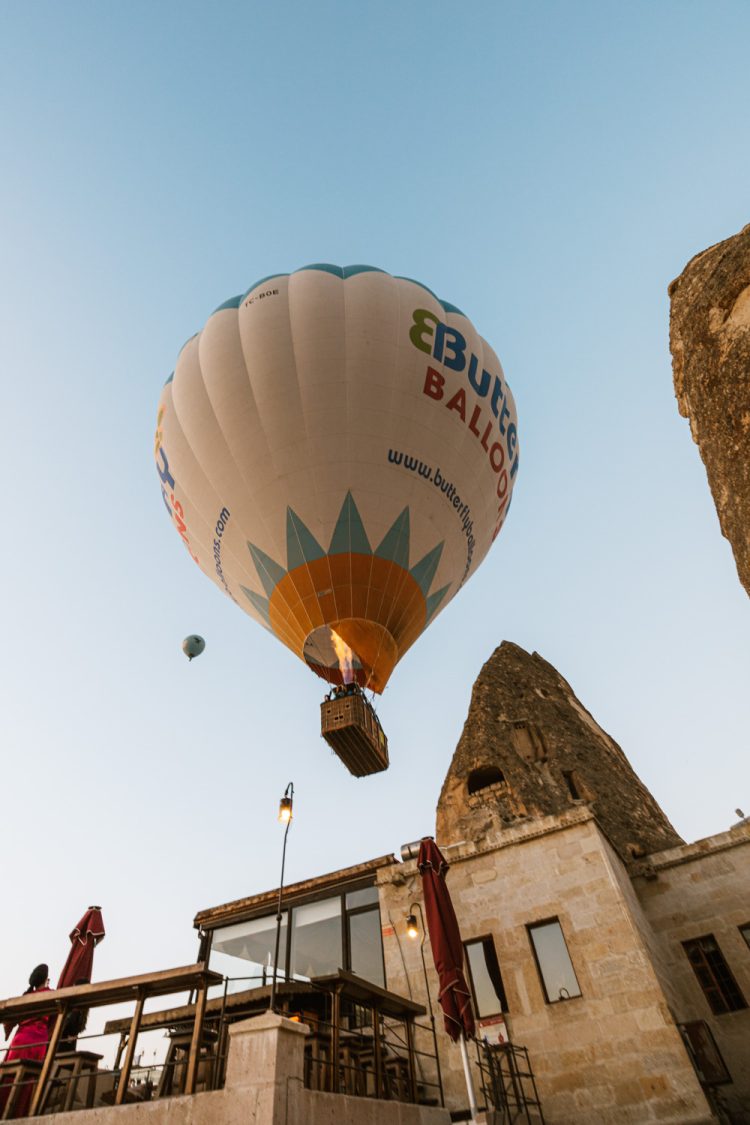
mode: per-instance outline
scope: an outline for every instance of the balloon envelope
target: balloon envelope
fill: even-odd
[[[200,635],[190,635],[183,640],[182,647],[184,654],[188,657],[189,661],[203,652],[205,647],[205,641]]]
[[[155,452],[165,507],[192,558],[220,589],[330,683],[348,678],[381,692],[397,662],[480,565],[505,520],[518,467],[517,411],[497,356],[463,313],[417,282],[365,266],[315,264],[290,274],[268,277],[219,307],[181,352],[159,402]]]

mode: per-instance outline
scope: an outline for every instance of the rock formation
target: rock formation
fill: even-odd
[[[699,447],[723,533],[732,545],[740,581],[750,594],[750,224],[738,234],[696,255],[669,288],[671,300],[670,335],[675,389],[680,413],[689,419],[692,437]]]
[[[629,861],[683,842],[628,762],[621,749],[595,721],[557,670],[536,653],[532,655],[507,640],[489,657],[474,685],[468,716],[439,798],[436,827],[438,844],[476,840],[531,819],[568,812],[577,805],[590,805],[605,833],[623,859]]]

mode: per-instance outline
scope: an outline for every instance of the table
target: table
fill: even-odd
[[[392,1087],[391,1082],[400,1094],[408,1092],[410,1101],[417,1102],[417,1088],[414,1043],[414,1022],[417,1016],[427,1014],[424,1006],[369,982],[348,971],[340,970],[336,973],[316,978],[311,982],[315,987],[332,993],[333,1007],[331,1022],[331,1060],[340,1060],[342,1045],[345,1052],[372,1053],[374,1092],[376,1098],[387,1096]],[[371,1012],[371,1042],[368,1049],[366,1036],[364,1042],[355,1044],[342,1033],[346,1030],[342,1026],[342,1000],[346,1000]],[[402,1056],[394,1055],[389,1058],[385,1056],[381,1023],[384,1016],[404,1023],[406,1038],[406,1051],[405,1062],[407,1089],[404,1089],[404,1068],[401,1061]],[[338,1085],[340,1067],[336,1067],[332,1080],[334,1085]]]
[[[427,1013],[424,1006],[371,983],[348,971],[340,971],[306,981],[285,981],[276,984],[276,1006],[278,1011],[310,1026],[310,1035],[306,1047],[306,1076],[309,1082],[331,1092],[350,1092],[368,1096],[371,1088],[376,1098],[390,1097],[394,1091],[406,1100],[417,1101],[417,1088],[414,1042],[414,1020]],[[269,1010],[272,988],[269,984],[214,998],[206,1002],[203,1019],[205,1023],[219,1022],[215,1056],[220,1062],[226,1053],[228,1023]],[[188,1034],[195,1015],[194,1005],[181,1006],[142,1015],[139,1025],[140,1030],[168,1029],[174,1039]],[[405,1029],[405,1055],[389,1053],[384,1045],[382,1023],[384,1017],[402,1023]],[[349,1020],[344,1011],[347,1003],[368,1012],[368,1026],[348,1027]],[[130,1032],[130,1022],[121,1018],[106,1022],[104,1034],[119,1033],[123,1040]],[[221,1066],[216,1067],[218,1085]]]

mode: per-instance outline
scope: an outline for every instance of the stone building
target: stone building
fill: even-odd
[[[448,882],[461,928],[480,1031],[492,1042],[505,1039],[527,1047],[547,1125],[750,1123],[750,858],[750,824],[746,820],[720,835],[686,845],[633,771],[620,748],[598,725],[557,671],[540,657],[504,642],[485,665],[474,687],[469,715],[444,784],[437,809],[436,839],[450,865]],[[421,1003],[438,994],[428,946],[426,984],[418,944],[406,936],[406,918],[422,893],[415,860],[407,848],[401,861],[389,855],[288,888],[280,965],[291,976],[314,976],[344,968]],[[200,912],[195,919],[212,967],[233,978],[261,971],[272,951],[276,890]],[[446,1105],[457,1112],[467,1104],[460,1054],[440,1028],[438,1038]]]

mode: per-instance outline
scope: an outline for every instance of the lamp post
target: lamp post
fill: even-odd
[[[420,950],[426,994],[432,1031],[439,1089],[440,1090],[441,1104],[444,1104],[441,1069],[437,1041],[435,1020],[429,986],[424,951],[424,946],[426,938],[426,930],[422,908],[420,902],[415,902],[410,905],[406,923],[407,934],[412,941],[420,936],[420,928],[414,910],[418,910],[421,921],[421,931]]]
[[[280,940],[280,934],[282,918],[282,900],[286,849],[288,833],[293,814],[293,807],[294,787],[291,781],[287,786],[279,805],[278,820],[285,825],[282,853],[281,872],[277,906],[275,947],[270,1009],[275,1012],[276,997],[277,968]]]

